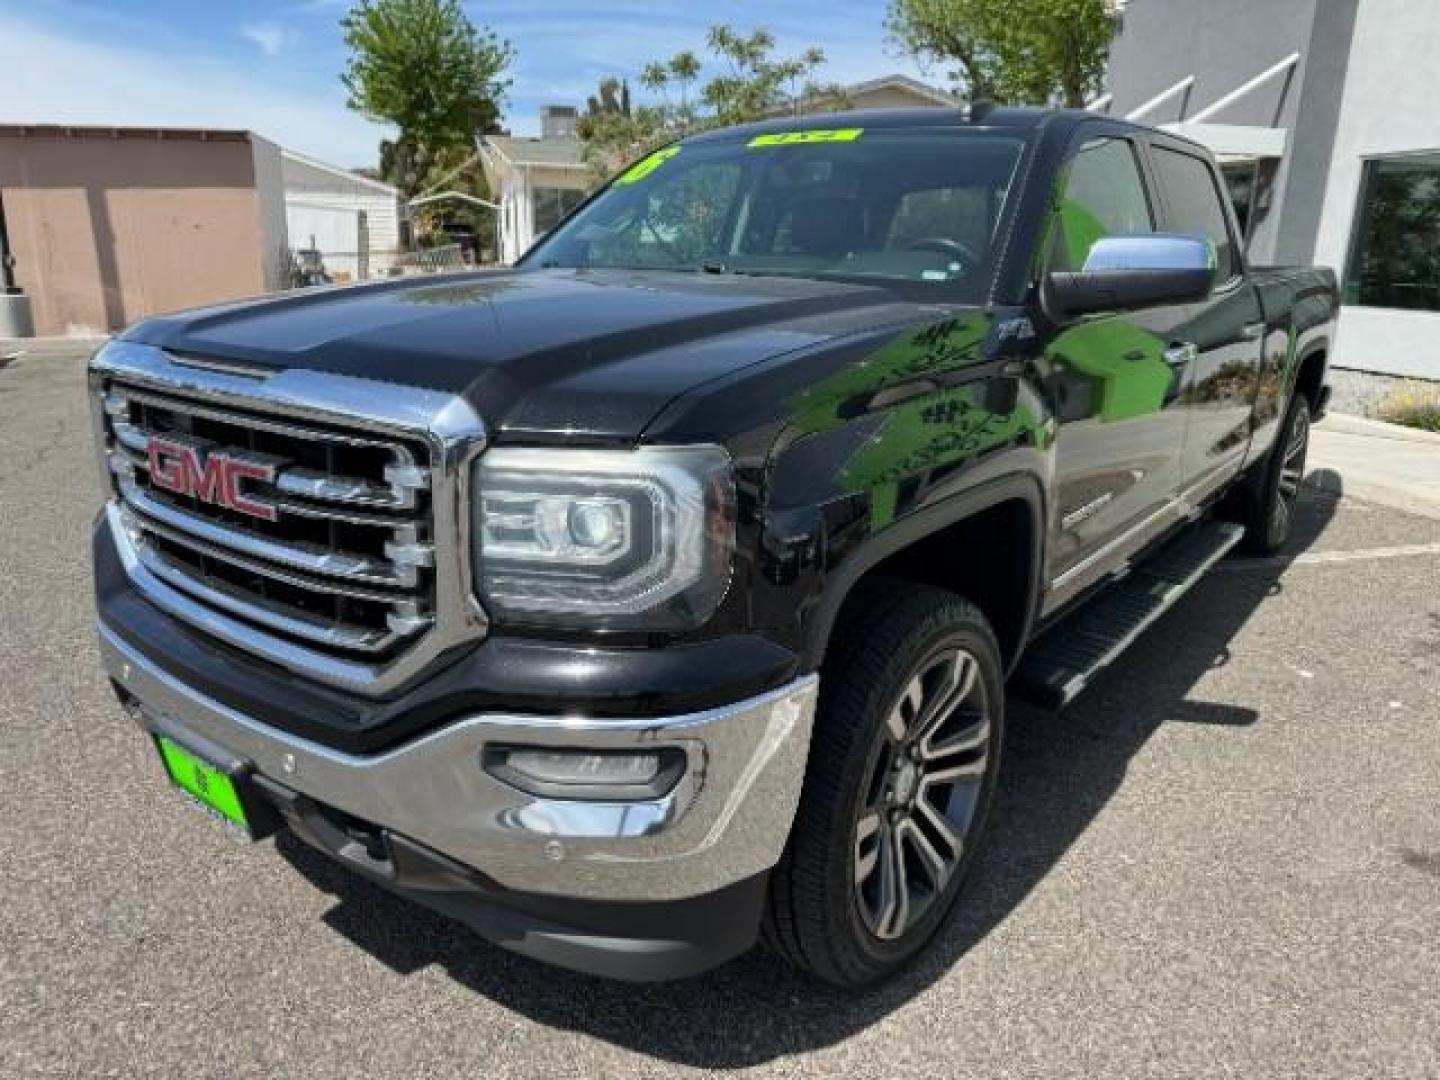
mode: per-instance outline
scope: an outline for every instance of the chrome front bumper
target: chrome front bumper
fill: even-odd
[[[352,756],[282,732],[204,696],[163,671],[102,625],[99,640],[108,674],[149,713],[178,735],[189,732],[253,764],[257,772],[326,805],[408,837],[481,872],[509,890],[588,899],[658,901],[700,896],[767,870],[778,860],[788,835],[803,780],[818,689],[813,674],[758,697],[702,712],[665,718],[624,719],[490,714],[469,715],[395,749],[370,756]],[[548,799],[528,795],[490,775],[481,766],[483,750],[493,744],[605,749],[680,748],[688,767],[674,789],[660,798],[612,802]]]

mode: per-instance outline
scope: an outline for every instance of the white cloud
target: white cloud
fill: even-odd
[[[88,124],[114,126],[192,126],[251,130],[285,146],[346,167],[375,163],[378,141],[388,132],[347,109],[338,77],[318,92],[314,85],[286,84],[251,73],[247,66],[168,47],[164,51],[91,42],[0,12],[0,71],[4,72],[4,92],[0,96],[0,122]]]
[[[243,25],[239,32],[242,37],[251,42],[267,57],[274,57],[298,41],[298,34],[293,27],[274,21],[264,21]]]

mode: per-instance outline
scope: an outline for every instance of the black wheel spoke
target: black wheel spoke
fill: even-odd
[[[962,651],[936,665],[931,672],[936,684],[924,706],[919,710],[913,729],[913,737],[925,742],[931,739],[944,725],[960,704],[973,692],[978,672],[978,663],[967,653]]]
[[[945,760],[972,753],[983,748],[989,741],[989,724],[983,714],[962,713],[958,709],[954,719],[962,721],[952,725],[952,730],[926,739],[921,745],[922,756],[929,766],[937,767]],[[927,767],[927,776],[933,775]]]
[[[881,845],[880,831],[882,826],[882,820],[879,812],[872,811],[861,818],[857,826],[855,865],[856,885],[863,885],[873,874],[878,864]]]
[[[921,679],[917,676],[908,686],[901,699],[887,716],[887,730],[892,742],[899,743],[905,740],[922,707],[924,695]]]
[[[910,915],[910,887],[903,848],[895,828],[887,825],[882,831],[879,849],[879,885],[875,916],[874,932],[881,938],[890,939],[900,936],[908,924]]]
[[[936,864],[947,878],[963,851],[963,842],[948,819],[923,797],[917,805],[917,812],[912,819],[914,828],[934,854]],[[937,885],[944,882],[937,880]]]

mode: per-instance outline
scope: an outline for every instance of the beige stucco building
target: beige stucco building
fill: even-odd
[[[281,148],[252,132],[202,129],[96,127],[0,124],[0,199],[16,284],[23,292],[36,334],[110,332],[149,314],[264,293],[291,285],[295,250],[315,247],[336,282],[389,273],[399,254],[401,206],[396,188]]]
[[[146,314],[262,292],[280,285],[285,234],[278,147],[252,134],[237,131],[0,125],[0,176],[16,283],[30,297],[36,333],[57,334],[114,330]]]

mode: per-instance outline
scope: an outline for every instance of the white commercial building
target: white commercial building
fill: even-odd
[[[1403,377],[1440,381],[1440,110],[1431,101],[1440,71],[1440,1],[1417,0],[1129,0],[1111,54],[1108,93],[1092,107],[1173,128],[1211,146],[1220,155],[1245,228],[1251,260],[1260,263],[1314,263],[1333,267],[1341,281],[1344,303],[1334,356],[1337,407],[1365,410]]]

